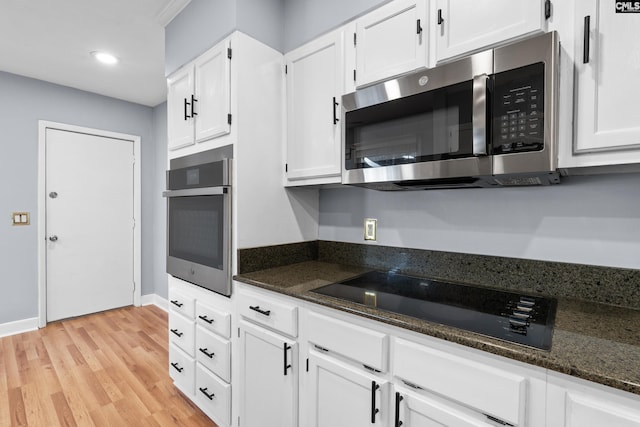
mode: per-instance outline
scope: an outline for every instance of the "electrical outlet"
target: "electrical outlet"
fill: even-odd
[[[375,219],[366,218],[364,221],[364,240],[374,241],[376,240],[377,224],[377,220]]]

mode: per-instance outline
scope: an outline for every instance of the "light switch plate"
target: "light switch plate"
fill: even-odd
[[[30,223],[30,216],[28,212],[13,212],[12,215],[12,225],[16,226],[21,225],[29,225]]]
[[[376,239],[377,225],[377,221],[376,219],[366,218],[364,221],[364,240],[375,241]]]

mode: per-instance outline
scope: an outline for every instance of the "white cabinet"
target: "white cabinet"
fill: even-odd
[[[640,70],[640,45],[630,42],[640,39],[640,27],[636,14],[616,13],[614,5],[598,0],[575,1],[575,47],[574,52],[575,73],[574,110],[575,114],[574,139],[573,148],[568,143],[559,159],[560,167],[572,167],[627,164],[640,162],[640,123],[637,105],[640,98],[640,81],[638,77]]]
[[[169,371],[175,385],[192,400],[212,419],[221,427],[231,426],[231,355],[230,326],[231,321],[230,302],[224,297],[169,276]]]
[[[168,144],[169,150],[177,149],[229,133],[230,129],[230,40],[225,40],[206,52],[193,62],[187,65],[168,78]]]
[[[344,30],[338,30],[319,38],[287,54],[285,58],[286,64],[287,136],[286,161],[286,175],[287,185],[339,183],[341,171],[341,143],[339,118],[341,97],[344,90]]]
[[[640,396],[622,392],[599,385],[557,373],[550,373],[548,378],[547,411],[547,427],[600,427],[604,426],[627,427],[640,427]]]
[[[500,43],[537,32],[543,32],[546,28],[545,1],[541,0],[437,0],[435,13],[436,57],[437,62],[463,55],[497,43]]]
[[[298,345],[295,339],[298,333],[298,307],[290,301],[263,291],[255,291],[239,287],[236,293],[236,311],[241,319],[239,323],[240,352],[238,360],[238,369],[240,377],[239,412],[239,425],[246,427],[262,427],[266,426],[293,427],[298,426]]]
[[[367,372],[361,367],[352,366],[312,350],[308,358],[310,379],[309,383],[308,398],[311,403],[306,425],[312,427],[362,427],[374,424],[383,427],[388,424],[388,385],[386,381],[373,374]]]
[[[393,426],[414,427],[431,427],[435,426],[456,427],[495,427],[496,423],[490,423],[486,418],[482,418],[463,407],[455,407],[452,403],[433,395],[429,396],[416,393],[406,387],[396,386],[393,397],[394,401],[394,422]]]
[[[476,416],[484,416],[486,420],[490,418],[504,422],[514,426],[526,426],[527,400],[532,398],[529,384],[532,380],[520,373],[507,370],[471,359],[470,355],[463,357],[404,339],[396,338],[394,345],[394,353],[392,370],[395,378],[400,382],[405,382],[419,388],[446,398],[452,403],[476,410]]]
[[[280,335],[241,319],[240,324],[240,369],[241,375],[240,386],[240,424],[244,427],[263,427],[267,426],[290,427],[297,426],[297,400],[298,388],[297,343]]]
[[[356,32],[354,41],[356,46],[356,61],[355,80],[357,86],[362,86],[400,74],[428,66],[429,36],[428,2],[424,0],[396,0],[377,9],[356,20]]]

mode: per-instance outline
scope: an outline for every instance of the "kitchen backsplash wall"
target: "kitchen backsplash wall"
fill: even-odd
[[[548,187],[526,187],[483,189],[438,190],[409,192],[380,192],[353,187],[320,190],[319,240],[325,240],[365,244],[363,225],[365,218],[377,218],[377,241],[370,244],[376,245],[554,261],[604,266],[640,269],[640,174],[621,174],[565,178],[560,185]]]

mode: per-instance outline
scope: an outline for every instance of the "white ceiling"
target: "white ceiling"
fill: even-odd
[[[191,0],[0,0],[0,70],[153,107],[166,100],[166,82],[164,74],[164,27]],[[121,61],[115,66],[103,65],[90,56],[90,51],[104,50],[118,57]]]

